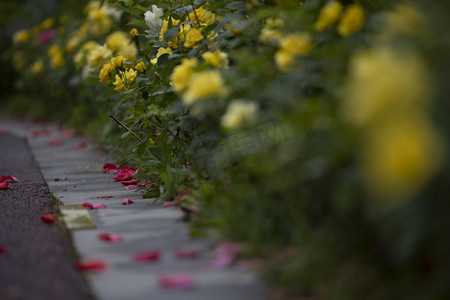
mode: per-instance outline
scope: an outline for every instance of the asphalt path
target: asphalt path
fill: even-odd
[[[0,176],[12,175],[18,178],[21,182],[9,184],[10,190],[0,190],[0,245],[8,249],[8,253],[0,253],[0,299],[49,300],[58,299],[71,300],[77,300],[94,299],[83,275],[74,269],[73,265],[77,258],[68,232],[62,224],[48,224],[41,221],[40,216],[49,213],[55,213],[55,206],[50,195],[49,189],[42,176],[26,141],[9,135],[0,135]]]

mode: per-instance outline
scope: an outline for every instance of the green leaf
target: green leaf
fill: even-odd
[[[143,193],[143,198],[155,198],[160,196],[160,191],[159,189],[155,189],[153,190],[148,192],[144,194]]]
[[[180,29],[178,25],[167,30],[164,35],[164,39],[166,42],[170,40],[172,38],[178,34]]]

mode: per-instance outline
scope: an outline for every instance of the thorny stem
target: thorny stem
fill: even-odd
[[[129,132],[140,141],[142,141],[142,138],[141,138],[134,132],[125,125],[112,115],[110,113],[109,117],[111,118],[118,124]]]

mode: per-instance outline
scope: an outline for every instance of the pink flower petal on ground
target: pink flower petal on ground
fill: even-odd
[[[128,198],[126,198],[122,200],[121,205],[126,205],[133,204],[134,202]]]
[[[83,207],[91,209],[94,209],[93,205],[90,203],[86,202],[82,204]]]
[[[129,185],[124,187],[126,188],[124,189],[131,190],[138,190],[142,188],[136,185]]]
[[[76,132],[76,131],[77,130],[68,128],[64,128],[60,130],[61,133],[64,138],[69,138],[75,136]]]
[[[176,204],[176,202],[174,201],[167,201],[163,203],[162,207],[166,207],[175,206]]]
[[[137,172],[134,168],[126,167],[122,167],[124,168],[119,169],[117,173],[117,177],[113,177],[114,180],[119,181],[127,181],[133,179]]]
[[[46,223],[55,223],[56,219],[57,220],[53,214],[46,214],[41,216],[41,220]]]
[[[0,190],[7,190],[8,188],[8,182],[4,182],[0,183]]]
[[[75,143],[72,145],[72,149],[81,149],[86,147],[86,142],[82,141],[84,142]]]
[[[31,131],[31,136],[34,138],[40,136],[40,130],[35,130],[37,129]]]
[[[54,140],[50,140],[49,143],[50,146],[59,146],[63,145],[63,140],[59,139],[52,139]]]
[[[85,260],[76,262],[75,265],[74,265],[77,270],[84,271],[103,271],[107,269],[107,266],[105,262],[99,259],[92,259],[88,260]]]
[[[105,163],[103,167],[103,173],[114,174],[116,174],[119,169],[119,166],[115,164],[109,163]]]
[[[154,250],[150,251],[140,252],[133,255],[133,258],[135,262],[152,262],[159,261],[161,256],[160,251],[158,250]]]
[[[1,176],[0,179],[0,183],[7,182],[12,183],[16,182],[20,182],[19,181],[16,177],[8,175],[9,176]]]
[[[43,129],[42,131],[41,129],[40,135],[45,136],[50,136],[51,132],[51,130],[49,129]]]
[[[124,241],[123,240],[123,238],[121,235],[117,234],[114,234],[102,233],[98,235],[98,239],[102,241],[105,241],[113,243],[120,242]]]
[[[93,204],[93,209],[102,209],[106,207],[103,203],[98,203],[94,205]]]
[[[0,254],[5,254],[9,252],[9,249],[8,248],[4,246],[0,246]]]
[[[134,180],[125,181],[121,181],[122,184],[126,186],[131,185],[135,185],[138,181],[138,179],[134,179]]]
[[[198,257],[199,255],[198,251],[194,250],[184,249],[180,249],[176,250],[176,257],[179,259],[194,259]]]
[[[228,267],[234,260],[236,256],[240,249],[240,245],[236,243],[230,242],[223,242],[216,247],[215,251],[215,255],[216,257],[209,263],[209,267],[215,269],[220,269]]]
[[[189,289],[194,287],[194,281],[191,275],[187,274],[175,274],[171,275],[163,275],[158,278],[158,282],[160,286],[165,288],[172,289]]]

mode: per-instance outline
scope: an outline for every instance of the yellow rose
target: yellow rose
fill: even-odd
[[[293,69],[295,60],[295,56],[291,53],[284,51],[281,50],[276,52],[274,58],[275,58],[275,62],[277,66],[281,71],[286,72],[287,72]]]
[[[361,6],[357,4],[352,4],[347,7],[339,23],[338,28],[338,32],[341,36],[346,37],[351,35],[361,30],[364,24],[364,12]]]
[[[190,47],[194,48],[197,47],[204,38],[201,31],[195,28],[190,28],[186,35],[186,39],[184,45],[186,47]]]
[[[227,129],[232,129],[240,127],[246,124],[251,124],[256,120],[256,116],[258,108],[257,104],[253,102],[246,101],[240,100],[233,100],[227,108],[225,115],[221,118],[221,126]]]
[[[52,18],[48,18],[46,19],[42,22],[41,27],[43,30],[48,29],[52,27],[53,27],[54,23],[54,19]]]
[[[305,55],[309,53],[312,47],[311,44],[311,39],[309,35],[305,33],[294,33],[296,34],[291,34],[284,37],[280,40],[280,49],[285,52],[297,55]]]
[[[111,58],[110,63],[113,66],[117,68],[121,68],[124,64],[125,62],[125,58],[121,55],[119,56],[118,56]]]
[[[278,29],[281,28],[284,24],[284,23],[283,19],[279,18],[270,18],[266,20],[266,24],[262,30],[261,31],[259,38],[263,43],[269,43],[278,40],[282,37],[282,32]]]
[[[157,53],[157,57],[151,60],[152,65],[157,63],[157,59],[162,55],[165,54],[169,54],[170,56],[173,52],[171,48],[169,47],[165,48],[161,47],[162,48],[159,48]]]
[[[110,80],[110,76],[112,72],[113,72],[115,68],[114,67],[111,63],[107,63],[109,64],[105,64],[100,71],[99,75],[100,83],[104,84],[108,82]]]
[[[229,68],[228,67],[228,55],[222,51],[218,50],[219,51],[211,52],[205,52],[202,56],[203,59],[208,63],[216,67],[222,67],[225,69]]]
[[[131,84],[135,79],[137,75],[137,71],[132,69],[127,69],[125,72],[121,71],[120,76],[116,74],[115,78],[115,82],[112,84],[115,86],[115,90],[119,91],[121,93],[125,92],[129,87]]]
[[[102,46],[97,44],[94,48],[89,51],[87,58],[87,62],[90,67],[96,68],[101,66],[102,65],[111,58],[112,54],[112,51],[105,45]]]
[[[140,61],[138,64],[137,63],[135,67],[139,72],[144,73],[145,73],[146,69],[146,65],[145,65],[144,61]]]
[[[136,28],[132,28],[134,29],[131,29],[130,34],[131,35],[134,37],[138,35],[139,34],[137,29]]]
[[[119,91],[121,93],[125,92],[127,90],[122,79],[122,77],[117,74],[115,76],[115,82],[112,84],[116,87],[115,88],[114,90]]]
[[[13,43],[14,45],[18,45],[24,43],[28,41],[30,37],[30,34],[28,30],[23,29],[16,32],[13,37]]]
[[[115,51],[120,52],[123,48],[127,47],[130,42],[128,35],[123,32],[119,31],[118,31],[109,35],[106,40],[106,44],[109,46],[107,47],[113,51]]]
[[[189,14],[188,19],[189,21],[194,22],[200,25],[211,25],[214,23],[215,19],[215,14],[207,10],[202,7],[196,9]]]
[[[180,34],[180,33],[173,37],[168,41],[165,41],[164,39],[164,35],[168,29],[169,22],[166,20],[164,20],[162,26],[159,36],[160,40],[166,42],[168,46],[174,49],[178,48],[178,40],[181,39],[182,39],[182,36]],[[172,26],[176,26],[179,25],[180,21],[173,18],[171,18]],[[180,28],[180,32],[181,31],[184,29]]]
[[[190,59],[183,59],[181,64],[179,66],[175,67],[171,76],[171,80],[175,91],[179,93],[180,93],[184,92],[187,88],[191,78],[192,74],[192,68],[196,66],[197,66],[198,62],[196,58],[192,58]]]
[[[33,64],[30,69],[32,74],[38,74],[42,72],[44,68],[44,65],[42,61],[40,60],[39,60],[34,63]]]
[[[204,72],[196,73],[192,74],[192,77],[189,82],[187,89],[183,95],[182,102],[186,105],[190,105],[199,100],[207,98],[211,96],[223,97],[227,94],[227,90],[225,84],[221,75],[219,71],[215,70],[202,71]]]
[[[316,30],[321,31],[322,31],[330,27],[336,23],[341,15],[343,9],[342,4],[338,1],[331,1],[326,4],[321,10],[317,21],[315,25]]]

